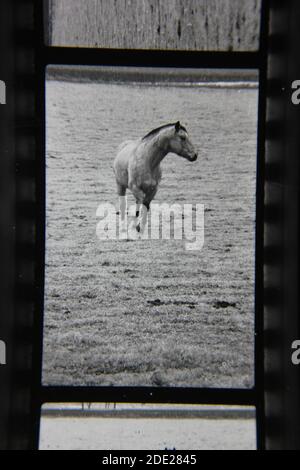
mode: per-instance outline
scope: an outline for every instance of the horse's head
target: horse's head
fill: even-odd
[[[179,121],[175,125],[174,131],[170,139],[169,145],[170,147],[170,152],[176,153],[178,155],[183,157],[192,162],[196,161],[198,156],[194,147],[188,136],[186,129],[181,125]]]

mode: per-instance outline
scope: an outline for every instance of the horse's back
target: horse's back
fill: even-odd
[[[124,149],[127,147],[130,147],[133,143],[134,145],[136,141],[132,140],[127,140],[123,142],[119,145],[118,150],[118,154]]]

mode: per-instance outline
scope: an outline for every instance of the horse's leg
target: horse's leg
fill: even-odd
[[[138,218],[140,214],[141,205],[138,201],[137,199],[136,202],[136,218]]]
[[[137,227],[137,231],[142,232],[143,232],[147,221],[147,217],[148,213],[150,210],[150,204],[155,195],[157,191],[156,187],[152,192],[147,194],[144,199],[143,203],[141,207],[139,215],[140,215]]]
[[[117,191],[119,198],[120,221],[120,231],[122,232],[126,232],[125,220],[126,216],[126,187],[117,183]]]
[[[151,202],[155,196],[157,192],[158,187],[156,187],[152,189],[152,191],[147,194],[144,199],[140,214],[140,220],[139,225],[142,232],[144,228],[147,220],[147,215],[150,210],[150,206]]]
[[[147,219],[147,215],[149,210],[150,204],[148,206],[148,204],[144,202],[141,206],[139,213],[139,218],[137,226],[137,231],[143,233],[146,223]]]
[[[136,226],[136,230],[141,233],[141,225],[140,223],[143,212],[143,202],[145,199],[145,195],[144,191],[135,185],[130,185],[130,189],[134,196],[135,196],[136,202],[136,217],[140,217]]]

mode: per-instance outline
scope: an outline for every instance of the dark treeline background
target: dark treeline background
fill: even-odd
[[[53,45],[64,45],[121,48],[192,50],[257,50],[259,41],[259,19],[261,0],[48,0],[49,10],[49,22],[48,41]]]

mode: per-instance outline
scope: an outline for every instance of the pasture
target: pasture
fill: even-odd
[[[236,387],[248,387],[253,384],[254,312],[254,246],[257,88],[220,88],[91,83],[73,83],[65,81],[47,81],[47,232],[43,379],[45,384],[84,385],[120,385]],[[119,144],[129,138],[139,138],[155,127],[179,119],[186,127],[199,155],[197,162],[191,163],[174,155],[168,155],[162,164],[163,178],[155,200],[159,202],[205,204],[205,242],[202,251],[186,251],[182,240],[99,241],[96,235],[96,209],[101,202],[115,203],[117,199],[112,164]]]

